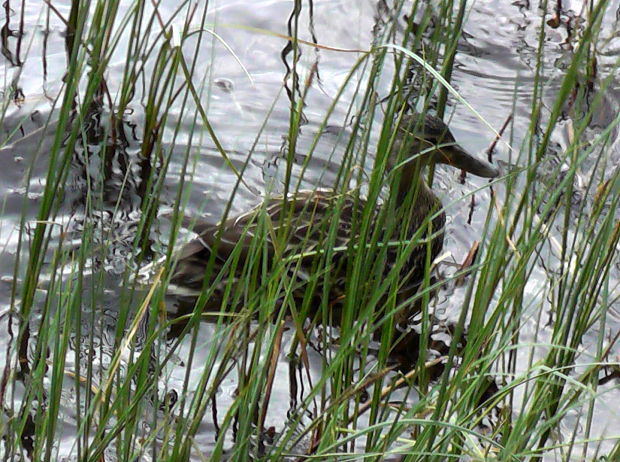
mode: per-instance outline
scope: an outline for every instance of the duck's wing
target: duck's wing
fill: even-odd
[[[219,269],[228,259],[239,242],[241,242],[243,252],[247,253],[251,242],[251,237],[244,234],[244,229],[233,225],[236,218],[222,223],[207,227],[196,237],[183,246],[174,256],[175,264],[174,272],[171,278],[171,285],[198,290],[202,287],[206,268],[214,253],[214,263],[213,276],[217,276]]]
[[[313,254],[322,248],[333,220],[337,218],[336,239],[336,246],[346,246],[351,236],[351,220],[353,215],[354,203],[350,197],[336,195],[333,191],[325,190],[299,191],[285,203],[281,195],[270,198],[249,211],[203,230],[201,234],[184,246],[176,256],[177,266],[172,281],[185,285],[203,280],[205,268],[214,251],[216,264],[224,264],[234,251],[240,252],[240,261],[244,261],[256,244],[254,240],[259,233],[265,237],[263,244],[271,260],[276,255],[287,257],[298,254]],[[334,216],[334,206],[341,197],[345,200],[338,217]],[[286,232],[281,234],[283,226]]]
[[[175,256],[179,266],[191,261],[195,261],[197,265],[202,265],[203,271],[215,250],[215,263],[222,263],[226,262],[237,245],[242,245],[241,253],[247,253],[251,244],[253,236],[252,230],[248,229],[244,226],[235,226],[234,222],[238,218],[227,220],[227,223],[211,226],[205,229],[196,237],[183,246]]]

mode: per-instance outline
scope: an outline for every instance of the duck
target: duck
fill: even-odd
[[[203,292],[204,310],[224,311],[238,293],[247,289],[240,286],[247,278],[248,265],[254,265],[257,288],[277,265],[293,279],[293,299],[302,299],[310,291],[318,305],[328,296],[327,305],[334,308],[345,299],[347,291],[359,289],[348,286],[347,275],[356,254],[369,248],[382,249],[379,257],[369,257],[369,265],[386,275],[397,266],[398,275],[397,294],[399,303],[415,295],[424,279],[426,268],[442,251],[446,219],[441,202],[424,179],[425,167],[434,164],[445,164],[483,178],[492,178],[498,175],[498,169],[490,163],[469,153],[457,143],[447,125],[438,117],[429,114],[407,113],[394,122],[392,144],[385,162],[386,182],[390,183],[386,199],[370,201],[355,190],[314,189],[270,196],[248,211],[210,226],[205,226],[173,256],[168,287],[169,292],[196,298]],[[238,295],[234,304],[241,305],[247,299]],[[362,216],[367,217],[366,227],[361,221]]]

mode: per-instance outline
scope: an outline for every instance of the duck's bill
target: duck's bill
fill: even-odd
[[[481,177],[492,178],[499,175],[499,170],[494,166],[485,160],[475,157],[456,144],[441,148],[441,162]]]

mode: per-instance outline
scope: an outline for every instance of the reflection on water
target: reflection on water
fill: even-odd
[[[101,251],[86,265],[92,270],[104,268],[107,279],[101,292],[84,292],[84,333],[92,328],[87,319],[98,319],[92,352],[71,344],[85,364],[104,370],[116,346],[110,334],[117,326],[118,286],[128,264],[134,268],[166,251],[170,234],[170,210],[177,199],[179,185],[185,183],[186,214],[208,224],[218,222],[234,189],[233,215],[257,203],[266,190],[282,191],[287,154],[293,146],[294,176],[309,162],[301,187],[329,186],[335,182],[352,123],[351,103],[360,98],[350,84],[337,102],[335,97],[362,53],[345,53],[310,47],[293,48],[289,41],[242,27],[249,26],[323,45],[352,50],[367,50],[374,44],[399,41],[383,34],[394,20],[401,35],[407,24],[388,1],[302,2],[297,10],[292,2],[218,2],[208,10],[208,21],[220,39],[204,40],[194,53],[199,36],[191,36],[183,46],[184,56],[190,64],[201,101],[218,142],[213,139],[194,101],[176,99],[172,82],[148,80],[158,62],[126,59],[139,55],[129,40],[121,41],[87,110],[64,125],[66,131],[58,134],[56,109],[64,93],[72,39],[63,19],[70,16],[71,2],[53,2],[53,7],[42,8],[39,1],[6,1],[3,8],[0,32],[2,99],[6,109],[1,115],[0,146],[4,168],[0,170],[0,188],[4,206],[0,229],[2,248],[0,294],[2,321],[10,324],[1,346],[3,354],[14,337],[17,321],[6,314],[14,299],[13,266],[19,250],[20,229],[25,243],[31,238],[47,176],[48,154],[58,139],[71,149],[70,164],[54,220],[48,263],[52,261],[55,245],[78,249],[85,229],[92,227],[92,240]],[[512,116],[508,131],[513,146],[520,147],[528,131],[538,55],[538,31],[549,27],[544,58],[545,99],[551,106],[574,53],[575,38],[584,33],[583,1],[570,1],[543,21],[536,1],[501,2],[475,1],[467,17],[456,58],[453,85],[497,129]],[[605,17],[595,69],[584,69],[578,87],[567,101],[540,172],[542,186],[563,180],[549,175],[573,135],[571,118],[583,117],[597,95],[598,85],[614,71],[620,53],[619,10]],[[483,228],[489,197],[484,189],[470,202],[478,207],[451,207],[445,249],[454,261],[462,262]],[[283,422],[282,416],[292,416],[306,396],[308,379],[294,359],[279,369],[267,422]],[[450,101],[447,117],[459,141],[471,152],[483,152],[495,135],[465,107]],[[234,396],[236,376],[222,378],[220,394],[195,441],[207,454],[213,446],[220,416],[225,414]],[[577,177],[571,200],[579,204],[592,174],[609,178],[620,161],[620,138],[615,127],[607,146],[607,169],[600,168],[594,155]],[[590,141],[609,126],[619,112],[620,86],[616,81],[608,87],[583,139]],[[160,401],[183,385],[190,345],[188,341],[177,348],[166,377],[157,376]],[[455,199],[485,184],[469,176],[462,185],[456,175],[440,169],[434,188],[443,195]],[[463,288],[447,285],[438,295],[433,307],[438,315],[453,321],[464,296]],[[532,299],[545,299],[535,288],[544,287],[553,271],[548,258],[541,258],[532,276]],[[299,133],[289,134],[289,109],[303,98],[303,115]],[[514,157],[506,145],[499,142],[494,157],[507,169],[515,168]],[[215,340],[223,333],[207,322],[198,329],[200,344]],[[185,16],[175,17],[176,2],[164,2],[157,13],[179,25]],[[65,434],[69,441],[75,429],[74,403],[61,405],[68,418]],[[322,358],[318,347],[310,353],[315,382],[321,375]],[[600,420],[617,429],[617,416],[601,405]],[[391,76],[387,70],[383,87],[376,88],[378,102],[388,96]],[[119,80],[127,66],[135,66],[137,78],[130,84]],[[521,341],[535,338],[536,327],[533,320],[525,324]],[[17,354],[26,359],[31,338],[27,331]],[[365,82],[367,69],[361,69],[353,75],[353,82]],[[162,38],[153,30],[144,43],[154,45]],[[182,329],[181,323],[169,331],[168,345]],[[236,190],[237,178],[231,166],[243,173],[243,181]],[[412,80],[411,86],[418,89],[433,82]],[[620,319],[616,312],[612,332],[618,332]],[[138,223],[146,213],[149,225],[142,229]],[[26,431],[23,442],[26,449],[33,436]],[[78,136],[71,140],[71,127],[80,126]],[[307,154],[314,144],[317,134],[321,135],[310,159]],[[538,124],[543,127],[549,112],[544,111]],[[454,270],[447,264],[441,270],[449,276]],[[285,342],[291,342],[293,332],[284,332]],[[224,161],[217,144],[230,156]],[[266,441],[277,434],[267,429]],[[620,268],[617,264],[613,281],[617,281]],[[30,373],[26,360],[21,373]],[[189,371],[193,381],[201,372]],[[335,101],[329,120],[323,120]],[[171,308],[184,302],[172,299]],[[123,2],[124,12],[133,3]],[[200,24],[195,13],[193,27]]]

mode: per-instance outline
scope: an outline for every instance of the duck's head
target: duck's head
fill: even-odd
[[[499,173],[498,169],[488,162],[474,156],[463,149],[455,140],[447,125],[439,118],[431,115],[407,114],[401,118],[389,162],[389,167],[404,167],[403,175],[408,176],[405,171],[414,169],[418,175],[421,167],[435,163],[443,163],[476,175],[481,177],[490,178],[496,177]]]

